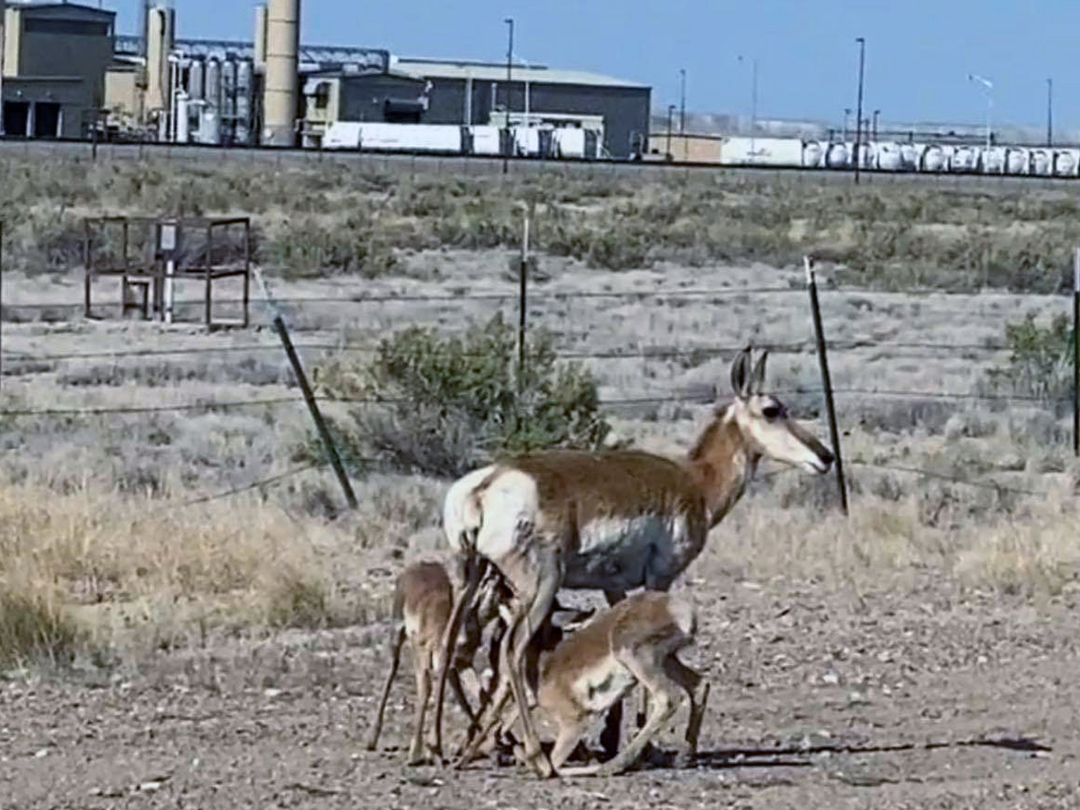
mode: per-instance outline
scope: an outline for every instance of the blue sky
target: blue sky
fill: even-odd
[[[308,44],[360,45],[385,48],[401,55],[505,59],[507,15],[515,18],[515,55],[551,66],[591,70],[651,84],[656,111],[679,99],[679,67],[687,70],[687,106],[690,111],[750,113],[749,62],[738,63],[738,54],[759,60],[759,114],[764,116],[809,117],[840,121],[844,108],[856,106],[857,35],[867,40],[864,111],[882,110],[882,120],[984,121],[986,96],[966,78],[970,71],[994,80],[994,121],[1045,126],[1046,77],[1053,77],[1055,129],[1079,128],[1077,50],[1080,32],[1080,7],[1075,0],[908,0],[898,3],[881,0],[670,0],[666,2],[553,0],[474,0],[468,3],[438,3],[421,0],[302,0],[303,41]],[[251,39],[255,0],[175,0],[180,36]],[[138,0],[104,0],[104,6],[119,12],[118,31],[134,33]]]

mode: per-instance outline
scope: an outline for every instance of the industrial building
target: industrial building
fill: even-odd
[[[650,87],[598,74],[513,63],[508,72],[506,63],[391,57],[385,70],[357,75],[334,71],[310,74],[304,86],[306,135],[313,140],[332,120],[397,123],[517,126],[545,128],[571,127],[594,131],[607,153],[620,159],[643,152],[648,140]]]
[[[2,48],[2,68],[0,72],[0,133],[10,137],[55,138],[79,138],[88,136],[103,104],[106,72],[113,59],[115,13],[83,5],[52,2],[7,2],[0,0],[0,44]]]
[[[519,154],[545,154],[545,145],[561,142],[558,133],[581,129],[597,153],[622,159],[648,150],[650,87],[597,74],[513,61],[508,74],[506,63],[397,57],[382,49],[354,47],[312,47],[300,43],[300,0],[272,0],[253,6],[254,36],[250,41],[178,38],[177,11],[169,1],[138,0],[140,30],[133,36],[115,35],[115,13],[84,5],[30,0],[0,0],[4,30],[2,133],[22,137],[89,137],[92,129],[107,138],[224,145],[320,146],[332,125],[347,122],[498,128],[503,134],[495,148]]]

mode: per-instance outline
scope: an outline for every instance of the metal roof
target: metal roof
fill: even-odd
[[[56,2],[56,0],[8,0],[7,8],[23,11],[37,12],[42,11],[60,11],[70,14],[86,14],[92,16],[115,18],[116,12],[78,3]]]
[[[391,59],[391,65],[399,69],[428,79],[470,79],[482,81],[505,81],[507,74],[506,64],[465,60],[447,60],[412,57],[396,57]],[[551,69],[544,65],[519,63],[513,63],[511,75],[513,81],[536,83],[599,86],[650,89],[647,85],[589,72],[573,70]]]

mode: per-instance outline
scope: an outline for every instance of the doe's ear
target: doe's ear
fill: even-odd
[[[756,364],[748,386],[749,391],[753,395],[761,395],[764,391],[764,387],[766,371],[766,365],[768,354],[768,350],[762,352]]]
[[[749,395],[749,386],[748,367],[751,354],[751,347],[747,346],[739,354],[732,365],[731,374],[731,381],[733,392],[738,399],[746,399]]]

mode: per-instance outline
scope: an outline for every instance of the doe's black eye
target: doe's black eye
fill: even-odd
[[[782,415],[782,409],[776,405],[769,405],[762,409],[763,416],[767,419],[772,420],[778,418]]]

